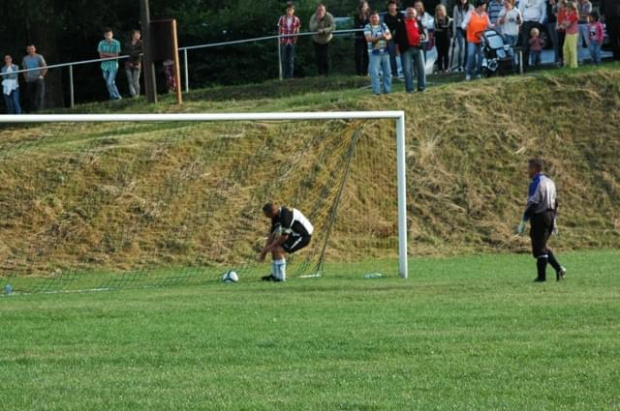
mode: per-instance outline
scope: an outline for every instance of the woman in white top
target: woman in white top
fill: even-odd
[[[432,50],[434,46],[434,17],[425,11],[425,7],[422,0],[416,0],[414,3],[414,8],[416,9],[418,22],[420,23],[427,32],[427,39],[421,42],[422,48],[423,48],[424,60],[426,63],[426,57],[427,51]]]
[[[21,114],[19,91],[18,73],[19,67],[12,63],[12,57],[8,54],[4,56],[5,65],[0,70],[2,81],[3,94],[7,112],[7,114]]]
[[[465,32],[462,27],[462,25],[468,13],[474,9],[473,5],[467,0],[457,0],[453,10],[453,30],[452,32],[454,37],[453,40],[451,62],[456,62],[456,66],[453,67],[453,71],[460,72],[464,71],[466,49],[465,42]],[[455,60],[454,57],[454,53],[458,46],[458,53]]]

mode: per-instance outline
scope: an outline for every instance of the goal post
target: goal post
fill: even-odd
[[[333,112],[282,112],[214,113],[194,114],[190,113],[174,114],[79,114],[45,115],[0,115],[0,125],[13,124],[58,123],[124,123],[141,122],[148,123],[171,122],[221,122],[244,121],[297,121],[346,120],[393,120],[395,128],[397,187],[397,214],[399,274],[402,278],[408,278],[407,209],[406,176],[405,123],[405,111],[335,111]]]

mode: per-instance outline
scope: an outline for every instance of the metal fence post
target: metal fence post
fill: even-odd
[[[69,65],[69,72],[70,92],[70,108],[74,108],[75,104],[74,87],[74,86],[73,65]]]
[[[188,60],[188,51],[186,47],[184,50],[184,70],[185,90],[187,94],[189,91],[189,79]]]
[[[278,61],[279,69],[279,80],[282,81],[283,79],[282,61],[281,48],[280,40],[280,36],[278,33],[277,42]]]

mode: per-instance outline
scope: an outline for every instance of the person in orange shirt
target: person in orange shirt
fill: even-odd
[[[467,56],[466,81],[470,81],[474,70],[474,65],[476,65],[477,78],[480,78],[482,73],[482,62],[483,58],[482,51],[482,34],[487,28],[492,27],[488,14],[486,12],[486,2],[483,0],[477,0],[475,9],[469,12],[465,18],[462,27],[466,32],[467,46]]]

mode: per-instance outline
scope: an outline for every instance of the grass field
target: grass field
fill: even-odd
[[[346,266],[332,266],[323,279],[293,280],[285,284],[263,284],[257,281],[188,287],[62,295],[26,295],[0,298],[0,410],[496,410],[620,410],[620,296],[620,251],[589,251],[558,255],[569,270],[567,281],[533,285],[534,263],[528,255],[492,255],[437,259],[412,259],[410,280],[392,278],[365,280],[349,274]]]

